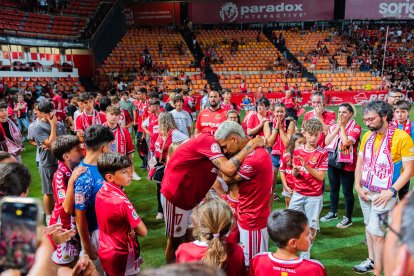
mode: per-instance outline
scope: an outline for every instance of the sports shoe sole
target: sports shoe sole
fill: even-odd
[[[350,227],[348,226],[352,226],[352,223],[350,223],[346,225],[338,224],[336,227],[340,229],[344,229]]]
[[[364,272],[358,272],[354,270],[353,269],[354,273],[359,274],[363,275],[362,274],[370,273],[374,272],[374,269]]]
[[[338,217],[333,218],[327,219],[322,218],[321,217],[320,222],[327,222],[338,219]]]

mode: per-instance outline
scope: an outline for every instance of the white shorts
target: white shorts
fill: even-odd
[[[68,264],[74,261],[75,257],[79,255],[79,253],[75,246],[70,242],[69,242],[58,245],[57,249],[53,252],[52,256],[52,260],[55,264],[59,265],[63,265]]]
[[[266,228],[258,230],[247,230],[243,229],[239,224],[238,226],[240,234],[240,242],[243,249],[245,260],[245,265],[247,268],[250,264],[250,261],[259,253],[268,251],[268,246],[269,236]]]
[[[379,193],[370,191],[369,201],[365,201],[360,198],[359,199],[364,219],[364,223],[368,232],[373,235],[378,236],[384,237],[385,234],[380,224],[379,215],[387,212],[391,210],[395,206],[397,202],[397,198],[391,198],[387,203],[385,207],[381,206],[374,206],[373,201],[378,197]],[[365,189],[367,188],[362,188]]]
[[[136,275],[140,272],[140,268],[143,263],[143,258],[141,257],[135,260],[135,256],[134,251],[131,247],[129,243],[128,242],[129,252],[126,268],[125,275]]]
[[[191,223],[190,219],[191,219],[192,210],[184,210],[174,205],[166,199],[161,192],[161,202],[163,209],[166,228],[166,236],[171,237],[183,237],[185,234]]]
[[[305,196],[298,193],[294,192],[289,205],[289,209],[301,211],[305,214],[308,220],[309,227],[314,229],[319,230],[319,218],[323,205],[323,195],[317,196]]]
[[[292,198],[293,194],[292,192],[292,194],[288,192],[284,189],[283,190],[282,195],[289,198]]]

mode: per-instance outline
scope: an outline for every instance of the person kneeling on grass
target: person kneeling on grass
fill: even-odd
[[[131,160],[125,155],[109,152],[101,155],[98,159],[98,170],[105,180],[102,187],[97,194],[95,203],[99,234],[99,246],[98,255],[104,270],[108,276],[117,275],[135,275],[139,272],[142,261],[140,257],[140,250],[138,241],[136,236],[146,236],[148,230],[122,189],[122,187],[129,186],[132,180]]]
[[[322,264],[317,261],[304,259],[297,257],[300,251],[305,252],[309,251],[311,244],[311,229],[308,224],[306,215],[300,211],[285,209],[287,210],[279,210],[272,212],[268,220],[267,226],[267,230],[272,241],[274,241],[278,248],[276,252],[259,253],[253,258],[249,272],[250,276],[272,275],[277,276],[288,275],[291,271],[295,271],[295,275],[300,276],[323,276],[327,274]]]

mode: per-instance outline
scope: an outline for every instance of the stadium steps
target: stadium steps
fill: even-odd
[[[186,29],[188,30],[182,30],[181,33],[183,38],[186,43],[188,48],[191,52],[194,58],[196,63],[196,67],[199,68],[201,63],[201,59],[202,59],[204,55],[198,43],[194,50],[192,40],[193,34],[190,30]]]
[[[94,91],[99,91],[99,87],[96,84],[92,79],[93,78],[87,77],[79,77],[79,80],[82,86],[85,87],[85,91],[91,92]]]
[[[207,65],[205,69],[205,78],[208,82],[210,86],[210,88],[216,90],[221,91],[222,89],[219,78],[213,71],[210,65]]]
[[[288,60],[291,61],[300,66],[300,69],[302,73],[303,77],[305,77],[309,82],[313,83],[317,82],[317,79],[315,75],[307,70],[307,69],[296,57],[296,56],[291,53],[289,49],[285,46],[285,49],[284,49],[281,47],[277,47],[277,45],[272,42],[272,44],[282,53],[285,51],[286,51],[286,55]],[[270,41],[273,41],[271,35],[271,31],[266,31],[268,32],[264,32],[264,33]]]

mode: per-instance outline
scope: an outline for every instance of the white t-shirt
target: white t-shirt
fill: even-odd
[[[182,111],[173,110],[170,112],[174,119],[177,126],[177,129],[184,134],[188,136],[189,136],[188,127],[191,127],[192,125],[192,120],[190,115],[187,111],[181,110]]]

